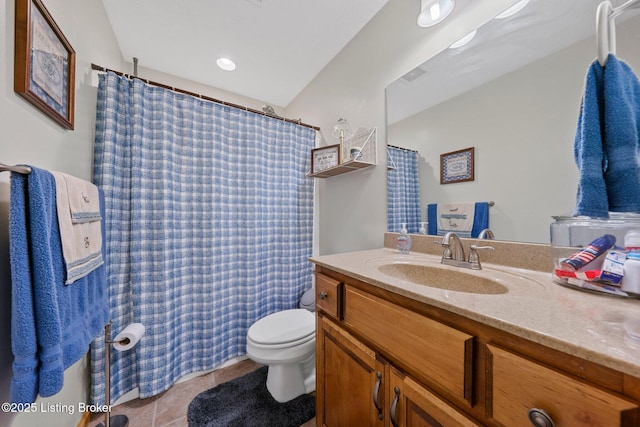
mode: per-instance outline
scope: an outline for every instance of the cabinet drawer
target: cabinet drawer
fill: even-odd
[[[496,346],[488,345],[490,370],[489,393],[492,397],[492,418],[503,426],[517,426],[531,425],[528,416],[529,409],[534,408],[546,411],[557,427],[572,426],[638,426],[639,415],[637,403],[623,397],[587,384]]]
[[[432,382],[471,404],[473,337],[467,334],[416,313],[347,285],[345,289],[344,322],[366,337],[385,354],[403,367],[409,373],[420,379]]]
[[[340,288],[341,282],[319,273],[316,276],[316,307],[334,318],[339,318],[341,297]]]

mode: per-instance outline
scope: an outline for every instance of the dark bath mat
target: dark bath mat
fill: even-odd
[[[217,386],[196,396],[190,404],[188,410],[188,422],[190,427],[290,427],[298,427],[315,416],[315,399],[314,395],[304,394],[286,403],[279,403],[273,399],[266,387],[266,380],[268,367],[264,366],[248,374]]]

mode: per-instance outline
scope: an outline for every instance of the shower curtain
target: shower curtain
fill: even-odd
[[[407,229],[409,233],[419,233],[421,218],[420,195],[419,177],[418,168],[418,152],[390,146],[387,146],[387,153],[395,165],[395,169],[389,169],[387,173],[387,230],[390,232],[400,232],[402,223],[407,223]],[[388,163],[391,167],[392,163],[388,158]]]
[[[111,352],[111,401],[138,386],[141,399],[164,391],[185,374],[210,369],[234,357],[245,354],[246,330],[255,321],[275,311],[297,307],[300,295],[311,286],[312,268],[308,260],[312,250],[313,208],[313,180],[306,177],[317,132],[313,129],[190,96],[108,73],[100,76],[94,157],[94,182],[105,191],[107,242],[106,263],[113,337],[129,323],[140,322],[146,327],[145,335],[132,350]],[[104,403],[104,336],[92,342],[92,403]]]

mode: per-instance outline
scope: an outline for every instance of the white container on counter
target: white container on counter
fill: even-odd
[[[626,292],[637,295],[640,295],[640,252],[629,252],[624,264],[624,275],[622,280],[621,289]]]

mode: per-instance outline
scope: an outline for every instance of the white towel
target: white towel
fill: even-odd
[[[98,190],[93,184],[60,172],[51,172],[54,176],[56,185],[56,203],[63,255],[65,261],[67,276],[65,284],[70,284],[88,274],[103,264],[100,206]],[[76,213],[76,222],[72,219]]]
[[[74,224],[79,223],[96,221],[101,219],[98,188],[92,183],[70,175],[58,172],[65,182],[67,190],[69,208],[71,215],[71,219]]]
[[[471,237],[471,232],[474,224],[475,208],[475,203],[471,202],[466,203],[446,203],[437,205],[438,235],[443,235],[450,231],[454,232],[461,237]]]

